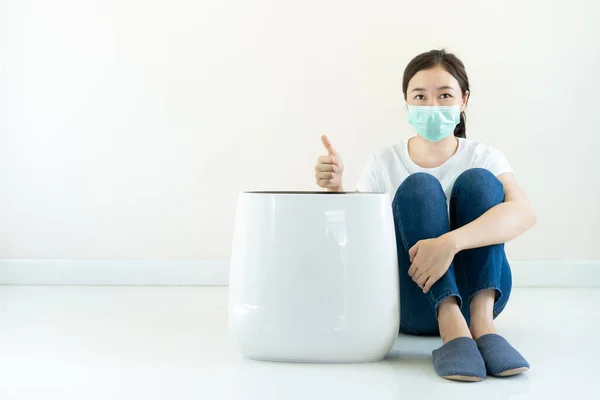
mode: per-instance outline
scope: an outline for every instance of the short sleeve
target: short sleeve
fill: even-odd
[[[506,158],[501,151],[492,148],[487,159],[485,167],[496,176],[498,176],[504,173],[509,172],[514,173],[511,167]]]
[[[357,184],[356,189],[360,192],[379,192],[377,173],[377,164],[374,153],[371,153],[367,158],[363,168],[361,176]]]

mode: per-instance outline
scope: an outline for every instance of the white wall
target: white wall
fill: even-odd
[[[354,186],[367,152],[411,134],[402,110],[401,77],[407,61],[420,52],[445,46],[464,60],[473,85],[468,117],[468,136],[500,148],[507,156],[538,212],[538,226],[508,247],[513,259],[600,260],[600,180],[598,170],[600,146],[600,44],[600,4],[596,1],[409,1],[312,0],[308,1],[76,0],[0,0],[0,258],[123,258],[228,259],[237,192],[249,189],[313,189],[313,164],[320,151],[319,134],[327,132],[344,157],[347,167],[345,186]]]

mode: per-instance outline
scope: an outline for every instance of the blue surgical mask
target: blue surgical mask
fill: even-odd
[[[408,105],[408,121],[419,136],[431,142],[438,142],[446,138],[452,134],[455,128],[460,122],[460,112],[461,104],[453,106],[416,106]]]

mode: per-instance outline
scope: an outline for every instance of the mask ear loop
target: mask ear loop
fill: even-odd
[[[405,100],[405,104],[404,107],[402,107],[400,115],[401,117],[406,109],[407,112],[408,108],[408,105]]]

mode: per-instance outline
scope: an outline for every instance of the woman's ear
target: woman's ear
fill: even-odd
[[[465,109],[467,105],[468,100],[470,93],[467,89],[464,94],[463,99],[461,106],[461,110],[460,108],[461,113],[464,112]]]

